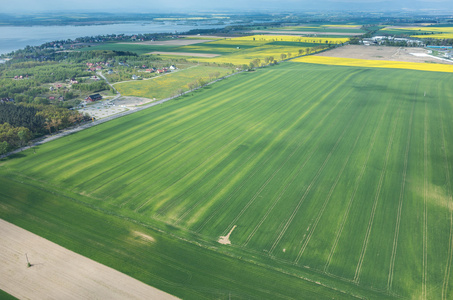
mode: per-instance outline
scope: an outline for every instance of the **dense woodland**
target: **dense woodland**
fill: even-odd
[[[0,154],[3,154],[15,148],[26,145],[30,140],[38,136],[56,131],[81,122],[88,117],[74,111],[49,105],[27,104],[0,103]]]

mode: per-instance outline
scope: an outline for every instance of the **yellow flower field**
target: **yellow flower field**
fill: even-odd
[[[297,58],[292,61],[298,62],[318,64],[329,65],[351,66],[362,67],[383,68],[387,68],[406,69],[428,71],[445,72],[449,72],[453,73],[453,66],[451,65],[438,64],[420,63],[401,62],[395,61],[369,60],[360,59],[340,58],[333,57],[315,56],[307,56],[303,57]]]
[[[401,27],[397,28],[387,28],[383,30],[405,30],[413,31],[432,32],[453,32],[453,27]]]
[[[421,38],[446,39],[453,39],[453,27],[401,27],[397,28],[384,28],[383,31],[394,30],[398,30],[413,31],[413,33],[410,37]],[[429,34],[431,33],[435,33],[433,34]]]
[[[425,38],[442,39],[453,39],[453,32],[451,33],[441,33],[437,34],[423,35],[411,35],[411,37],[420,38]]]

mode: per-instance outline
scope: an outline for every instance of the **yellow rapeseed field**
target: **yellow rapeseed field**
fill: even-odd
[[[453,73],[453,66],[451,65],[440,64],[420,63],[401,62],[395,61],[371,60],[358,59],[344,58],[328,57],[320,56],[307,56],[303,57],[297,58],[292,61],[299,62],[329,65],[353,66],[362,67],[390,68],[405,69],[428,71],[445,72],[449,72]]]
[[[385,28],[382,30],[398,30],[413,31],[411,37],[420,38],[446,39],[453,39],[453,27],[402,27],[398,28]]]
[[[437,34],[423,35],[411,35],[411,37],[421,38],[425,38],[442,39],[453,39],[453,32],[451,33],[441,33]]]
[[[392,28],[394,29],[401,30],[417,31],[426,32],[449,32],[453,31],[453,27],[401,27],[399,28]],[[392,29],[391,27],[389,30],[393,30]]]

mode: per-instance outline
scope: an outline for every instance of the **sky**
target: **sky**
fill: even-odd
[[[181,13],[198,12],[203,11],[208,12],[213,11],[248,11],[265,12],[274,11],[278,12],[285,11],[335,10],[372,10],[379,11],[408,9],[406,10],[415,10],[444,9],[453,10],[453,0],[315,0],[231,0],[223,1],[201,0],[135,0],[131,1],[119,0],[77,0],[73,1],[63,0],[22,0],[18,1],[4,0],[0,0],[0,11],[6,13],[17,13],[70,11],[97,12],[101,11],[112,12],[170,13],[174,12]]]

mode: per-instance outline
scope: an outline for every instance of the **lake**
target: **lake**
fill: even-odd
[[[0,26],[0,54],[5,54],[20,49],[24,48],[28,45],[33,46],[38,46],[44,43],[59,40],[74,39],[78,37],[92,36],[112,34],[126,34],[128,35],[150,33],[176,33],[186,32],[193,29],[199,29],[222,28],[227,25],[214,25],[207,22],[202,22],[187,24],[179,24],[175,22],[129,22],[125,23],[102,25],[72,26]]]

